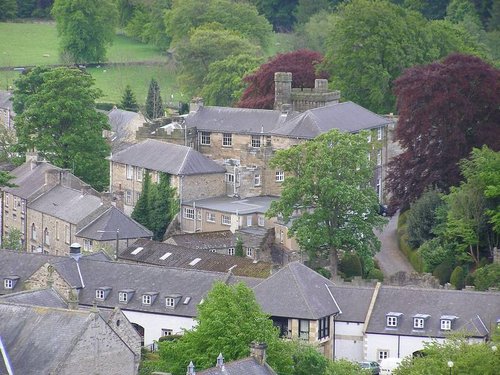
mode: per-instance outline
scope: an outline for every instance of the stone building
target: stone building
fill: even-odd
[[[146,170],[151,174],[153,184],[159,182],[160,172],[169,174],[171,178],[170,183],[176,190],[181,202],[207,197],[225,195],[224,177],[225,169],[215,162],[204,156],[190,147],[149,139],[133,145],[111,156],[110,161],[110,192],[115,195],[123,195],[124,211],[127,215],[131,214],[135,205],[141,194],[143,177]]]

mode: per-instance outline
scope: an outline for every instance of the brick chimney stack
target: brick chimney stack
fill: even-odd
[[[250,356],[254,358],[260,365],[264,365],[266,361],[266,353],[267,345],[266,343],[262,343],[252,342],[250,346]]]

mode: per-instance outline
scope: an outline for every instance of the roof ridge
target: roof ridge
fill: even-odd
[[[304,300],[309,311],[314,318],[315,314],[311,306],[310,305],[308,300],[305,295],[300,283],[298,283],[297,277],[294,271],[290,266],[290,270],[292,273],[293,278],[298,287],[300,293],[303,299]]]
[[[81,232],[89,226],[99,219],[113,207],[112,205],[110,206],[93,220],[86,225],[82,228],[76,233],[74,234],[76,235]]]

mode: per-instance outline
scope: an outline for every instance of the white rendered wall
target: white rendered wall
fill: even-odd
[[[346,359],[352,361],[363,361],[363,335],[362,331],[363,327],[363,323],[343,322],[335,321],[335,359]]]
[[[147,346],[158,340],[162,335],[162,329],[171,329],[174,335],[182,333],[183,329],[189,329],[195,326],[195,321],[191,318],[168,315],[164,315],[123,310],[124,314],[130,322],[140,325],[144,328],[144,345]]]

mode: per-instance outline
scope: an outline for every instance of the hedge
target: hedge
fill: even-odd
[[[408,239],[407,226],[406,222],[407,220],[407,211],[400,214],[398,220],[397,233],[399,248],[409,261],[417,272],[422,273],[424,269],[424,263],[422,258],[418,250],[412,249],[408,243]]]

